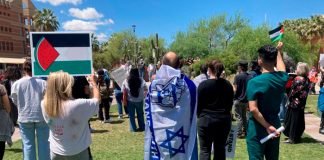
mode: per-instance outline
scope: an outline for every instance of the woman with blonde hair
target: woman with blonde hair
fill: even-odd
[[[288,110],[287,110],[285,118],[284,125],[286,129],[283,133],[290,138],[284,143],[291,143],[289,144],[299,143],[300,141],[305,128],[305,122],[304,111],[308,94],[310,87],[310,81],[307,76],[308,76],[309,68],[307,64],[299,62],[297,65],[296,73],[297,75],[294,80],[292,86],[291,90],[288,96],[289,101],[287,105]]]
[[[98,112],[98,109],[100,97],[96,82],[94,79],[94,75],[91,75],[90,82],[93,88],[93,99],[72,99],[72,87],[74,83],[74,80],[72,76],[65,72],[60,71],[49,74],[46,91],[42,105],[42,110],[44,118],[50,129],[50,135],[49,140],[52,160],[63,159],[68,159],[89,160],[89,153],[87,149],[91,143],[91,137],[88,125],[88,121],[92,116]]]

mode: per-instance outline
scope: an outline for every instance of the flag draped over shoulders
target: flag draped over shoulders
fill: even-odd
[[[176,159],[194,160],[198,159],[197,152],[196,114],[196,102],[197,96],[195,84],[185,76],[181,72],[168,66],[162,65],[156,75],[156,79],[151,84],[145,102],[145,111],[147,120],[145,137],[144,156],[145,160]]]

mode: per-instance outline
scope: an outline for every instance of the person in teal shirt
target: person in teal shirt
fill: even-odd
[[[288,75],[285,71],[285,65],[283,61],[282,55],[282,49],[283,43],[279,41],[277,48],[270,45],[266,45],[262,47],[258,50],[259,55],[258,62],[262,69],[262,74],[252,79],[248,82],[247,93],[247,98],[249,102],[249,106],[250,112],[246,139],[248,152],[250,160],[260,160],[264,159],[264,157],[268,160],[279,160],[279,139],[280,134],[275,130],[280,127],[280,120],[278,116],[280,109],[280,104],[284,95],[285,90],[285,86],[288,80]],[[260,143],[260,140],[265,137],[269,134],[275,132],[277,137],[268,141],[263,144]]]

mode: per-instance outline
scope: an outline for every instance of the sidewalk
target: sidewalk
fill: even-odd
[[[305,133],[317,141],[322,143],[323,145],[324,141],[324,135],[320,134],[319,135],[320,118],[312,114],[307,114],[306,112],[305,117]]]

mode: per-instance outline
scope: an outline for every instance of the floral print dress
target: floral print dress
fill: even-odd
[[[300,142],[301,138],[302,135],[305,129],[305,120],[304,111],[308,94],[308,93],[310,89],[310,80],[306,77],[298,76],[294,79],[291,90],[288,96],[287,110],[284,123],[285,129],[284,134],[289,138],[292,143],[296,143]]]

